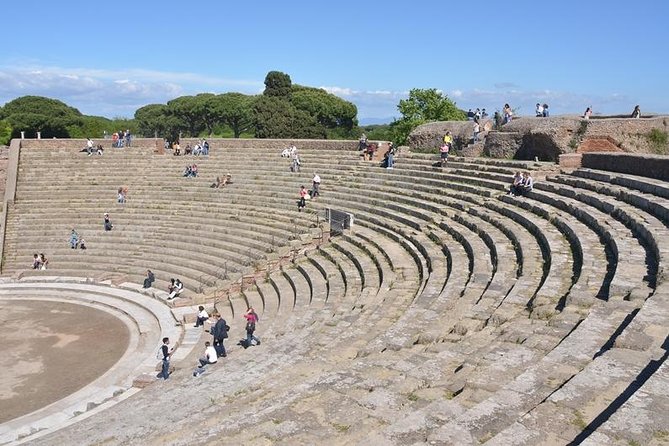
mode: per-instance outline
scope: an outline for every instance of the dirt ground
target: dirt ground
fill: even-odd
[[[106,372],[123,354],[128,347],[129,333],[124,323],[108,313],[81,305],[43,301],[0,301],[0,423],[37,410],[78,390]]]

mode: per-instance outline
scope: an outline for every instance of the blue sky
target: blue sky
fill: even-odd
[[[3,4],[3,49],[0,53],[0,104],[29,93],[56,98],[80,109],[83,113],[106,116],[132,116],[137,108],[150,103],[164,103],[175,97],[188,94],[235,91],[252,94],[262,92],[265,74],[272,69],[287,72],[295,83],[324,88],[357,104],[362,123],[375,118],[388,121],[397,114],[396,105],[413,88],[438,88],[464,108],[484,107],[493,111],[508,102],[522,114],[533,114],[535,102],[548,102],[553,114],[578,114],[592,104],[596,113],[628,113],[639,103],[643,112],[669,113],[669,60],[669,0],[651,0],[640,2],[609,0],[536,2],[527,0],[462,2],[438,1],[271,1],[238,2],[205,0],[197,2],[160,1],[22,1]]]

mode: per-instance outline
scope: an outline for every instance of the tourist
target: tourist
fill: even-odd
[[[181,154],[180,144],[177,142],[176,141],[173,145],[173,155],[176,156],[180,156]]]
[[[466,115],[468,120],[473,120],[475,116],[475,114],[472,110],[471,108],[470,108],[467,113],[467,115]]]
[[[367,143],[368,139],[365,133],[362,133],[362,134],[359,139],[359,151],[365,151],[367,147]]]
[[[113,229],[113,225],[111,221],[108,213],[105,213],[104,216],[104,230],[106,231],[110,231]]]
[[[512,121],[513,113],[513,111],[509,105],[510,104],[505,104],[503,110],[503,124],[506,124]]]
[[[208,155],[209,153],[209,144],[207,140],[205,139],[203,142],[202,146],[202,150],[201,154],[204,155]]]
[[[72,229],[69,240],[71,247],[71,249],[75,249],[78,247],[79,241],[79,236],[75,229]]]
[[[93,151],[93,145],[94,147],[93,141],[89,138],[87,138],[86,146],[86,150],[88,154],[88,156],[91,156]]]
[[[131,133],[129,129],[127,129],[125,133],[125,143],[126,147],[130,147],[131,145],[131,139],[132,141]]]
[[[311,198],[315,198],[319,196],[320,195],[319,190],[321,182],[321,180],[320,176],[316,173],[314,173],[314,177],[312,179],[312,185]]]
[[[254,335],[256,325],[259,320],[259,317],[251,306],[243,316],[246,320],[246,330],[247,336],[243,345],[245,349],[253,345],[260,345],[260,339]]]
[[[189,143],[185,146],[184,155],[188,155],[192,154],[192,150],[193,151]]]
[[[81,237],[79,244],[79,248],[82,250],[86,250],[87,248],[85,243],[86,243],[84,239],[82,238]]]
[[[117,198],[117,202],[121,204],[124,204],[126,201],[126,196],[123,187],[120,187],[118,190]]]
[[[394,164],[394,160],[395,150],[392,142],[389,142],[388,147],[388,149],[384,155],[384,159],[381,165],[381,167],[385,167],[387,169],[393,169]]]
[[[537,117],[543,117],[543,113],[544,109],[542,105],[539,103],[536,104],[535,115]]]
[[[150,270],[147,270],[147,277],[144,279],[143,284],[143,288],[146,289],[150,288],[155,281],[155,277],[154,273]]]
[[[198,168],[197,164],[193,164],[191,167],[191,176],[193,177],[197,177],[198,173]]]
[[[481,112],[481,118],[484,119],[488,117],[488,113],[487,113],[485,108],[483,108]]]
[[[102,154],[103,156],[103,150],[104,150],[102,145],[100,144],[98,144],[97,147],[97,154],[101,156]]]
[[[39,257],[40,265],[40,270],[46,270],[49,262],[44,253],[40,253]]]
[[[501,127],[502,123],[502,118],[499,112],[497,111],[495,111],[493,118],[494,128],[497,130]]]
[[[194,326],[195,327],[203,326],[205,321],[209,320],[209,316],[207,312],[204,307],[205,306],[199,306],[198,309],[198,313],[196,317],[196,322]]]
[[[210,330],[210,334],[212,335],[213,339],[213,344],[218,357],[226,357],[227,355],[224,344],[224,340],[228,337],[228,333],[230,329],[226,322],[219,313],[214,313],[213,317],[215,320]]]
[[[181,279],[172,279],[171,278],[172,282],[170,286],[170,292],[168,296],[167,300],[171,300],[179,296],[183,290],[183,283],[179,280]]]
[[[292,172],[299,172],[300,170],[301,162],[300,162],[298,153],[296,148],[293,146],[294,150],[291,149],[291,166],[290,168]]]
[[[157,377],[158,379],[162,378],[166,380],[169,378],[170,359],[175,349],[169,347],[169,342],[170,342],[168,337],[164,337],[162,341],[163,343],[159,353],[162,357],[162,364],[161,371]]]
[[[39,270],[41,266],[41,262],[38,254],[36,253],[35,253],[33,258],[32,267],[33,269],[38,270]]]
[[[543,117],[545,118],[549,117],[549,108],[548,104],[543,103]]]
[[[477,121],[481,119],[481,112],[479,108],[476,108],[475,112],[474,113],[474,120]]]
[[[453,139],[450,132],[448,130],[443,138],[443,143],[440,148],[440,159],[442,166],[447,163],[450,150],[452,145]]]
[[[592,114],[592,107],[590,106],[591,107],[587,107],[585,113],[584,111],[583,119],[590,119],[590,118]]]
[[[290,156],[290,147],[287,147],[283,149],[280,156],[283,158],[289,158]]]
[[[480,131],[480,125],[478,121],[475,121],[473,129],[473,141],[474,143],[478,142],[478,138]]]
[[[215,182],[210,185],[211,188],[220,188],[222,183],[221,177],[216,177],[216,178]]]
[[[190,165],[187,165],[182,175],[184,177],[191,177],[192,173],[192,169]]]
[[[637,119],[640,118],[640,106],[638,105],[636,105],[631,115],[631,118]]]
[[[522,183],[523,177],[522,173],[519,170],[514,176],[512,181],[512,185],[510,187],[509,195],[515,196],[520,194],[520,193],[519,189]]]
[[[520,186],[518,189],[520,195],[525,196],[530,192],[532,191],[533,187],[533,179],[528,171],[523,174],[523,178]]]
[[[204,356],[199,358],[199,363],[201,369],[207,365],[216,363],[218,358],[216,350],[209,341],[205,341],[205,351]]]
[[[306,205],[306,200],[309,195],[304,185],[302,185],[301,184],[299,193],[298,210],[300,212],[302,212]]]

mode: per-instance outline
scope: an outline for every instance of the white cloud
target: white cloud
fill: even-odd
[[[164,103],[179,96],[207,91],[215,92],[240,91],[255,95],[263,86],[263,81],[224,78],[185,72],[166,72],[139,69],[117,70],[106,70],[83,68],[46,67],[32,65],[14,66],[0,66],[0,104],[24,95],[38,95],[56,98],[77,108],[85,114],[109,116],[132,116],[137,108],[152,103]]]

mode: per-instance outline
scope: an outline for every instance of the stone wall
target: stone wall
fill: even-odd
[[[58,149],[66,147],[76,148],[80,150],[86,147],[87,139],[55,139],[25,139],[21,140],[21,148],[38,149]],[[136,147],[141,147],[162,148],[164,143],[162,139],[148,138],[133,138],[132,145]],[[95,145],[101,144],[106,149],[112,148],[112,139],[92,139]]]
[[[436,150],[442,145],[444,136],[446,131],[450,131],[456,143],[456,149],[461,149],[472,139],[473,135],[474,121],[447,121],[445,122],[434,122],[421,125],[412,131],[407,140],[407,145],[413,150]],[[486,132],[492,129],[492,122],[489,118],[481,121],[481,132]]]
[[[623,118],[602,118],[585,120],[577,116],[558,116],[549,118],[519,117],[495,131],[484,134],[483,155],[494,157],[532,160],[536,157],[543,161],[557,161],[561,154],[572,153],[583,153],[596,151],[657,154],[669,154],[669,144],[658,145],[649,138],[651,131],[669,132],[669,116],[660,116],[639,119]],[[409,135],[409,145],[412,149],[423,148],[437,148],[446,130],[450,130],[455,136],[471,138],[473,122],[438,122],[426,124],[418,127]]]
[[[669,156],[653,155],[639,155],[619,153],[584,153],[582,156],[582,166],[588,168],[629,174],[653,178],[665,181],[669,181]]]

